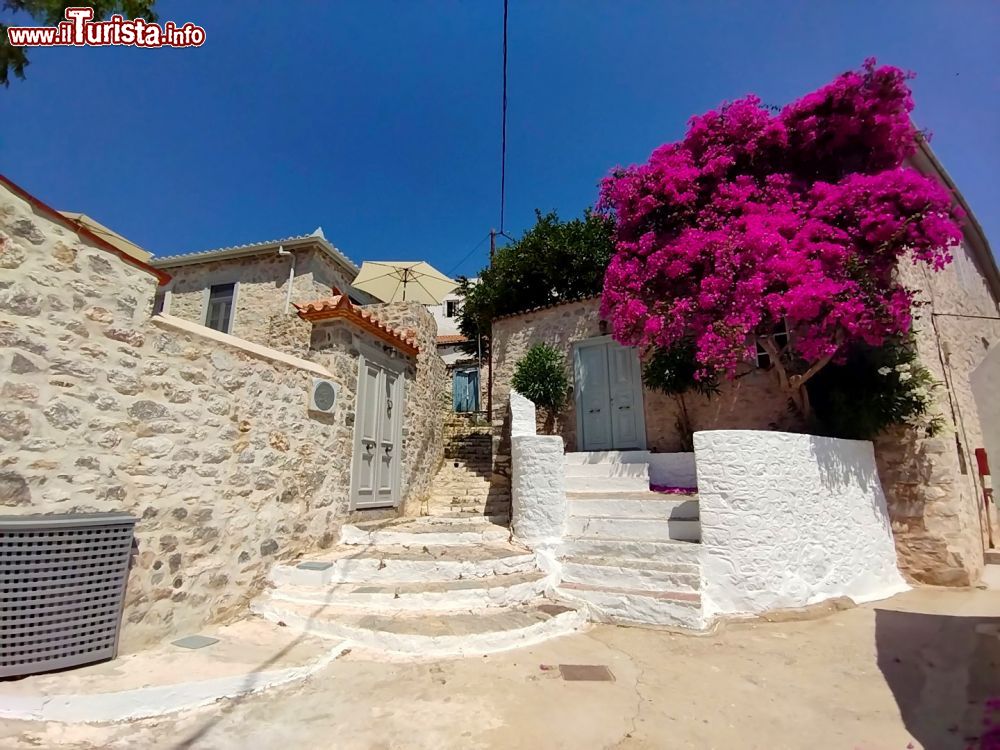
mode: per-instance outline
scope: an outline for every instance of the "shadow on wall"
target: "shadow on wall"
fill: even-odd
[[[881,486],[875,466],[871,444],[866,441],[848,440],[810,436],[809,446],[810,452],[818,466],[820,477],[824,485],[831,490],[838,490],[852,484],[863,490]],[[844,460],[846,455],[860,460]]]
[[[963,749],[1000,750],[1000,617],[967,617],[905,612],[876,609],[876,644],[878,666],[892,692],[907,730],[927,749]]]

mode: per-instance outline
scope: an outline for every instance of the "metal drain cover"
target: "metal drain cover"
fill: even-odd
[[[187,636],[172,642],[173,645],[183,648],[192,649],[198,649],[212,645],[218,642],[218,638],[209,637],[200,635]]]
[[[606,681],[611,682],[615,681],[615,677],[608,667],[601,665],[579,665],[561,664],[557,666],[564,681]]]
[[[297,564],[296,568],[302,570],[321,571],[329,569],[333,566],[333,562],[323,561],[308,561]]]

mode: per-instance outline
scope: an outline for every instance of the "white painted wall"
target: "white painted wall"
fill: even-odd
[[[438,335],[450,335],[460,333],[457,324],[457,317],[447,317],[447,301],[459,301],[458,309],[460,309],[463,296],[457,293],[453,293],[445,296],[440,304],[426,306],[429,312],[433,315],[438,327]],[[471,279],[475,283],[478,279]]]
[[[559,544],[565,532],[566,517],[565,462],[564,445],[561,437],[536,435],[535,404],[513,390],[509,398],[511,413],[511,483],[512,509],[511,526],[514,537],[531,548],[543,553]]]
[[[702,533],[702,596],[705,616],[761,612],[773,609],[802,606],[845,595],[858,602],[883,598],[908,589],[898,570],[890,524],[870,442],[833,439],[801,434],[755,431],[706,431],[694,433]]]
[[[681,453],[649,453],[648,458],[650,484],[674,487],[696,487],[697,483],[695,453],[691,452]]]

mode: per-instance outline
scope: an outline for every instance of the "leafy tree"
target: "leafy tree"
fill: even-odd
[[[623,344],[667,348],[684,339],[693,340],[700,379],[723,375],[731,378],[752,355],[755,341],[766,350],[781,385],[801,415],[811,414],[806,383],[830,362],[842,362],[853,345],[875,346],[910,329],[913,292],[901,286],[894,271],[903,256],[938,271],[952,260],[948,248],[960,241],[959,212],[944,187],[904,165],[920,138],[908,117],[913,105],[906,74],[894,67],[878,67],[869,59],[860,71],[850,72],[774,113],[752,95],[692,119],[684,140],[656,148],[647,163],[617,170],[602,182],[600,207],[617,219],[616,252],[605,277],[601,312],[612,322],[614,337]],[[776,332],[784,322],[790,335],[780,344]]]
[[[692,390],[701,395],[709,397],[719,392],[719,382],[713,373],[700,378],[695,377],[699,367],[696,357],[696,348],[694,342],[689,339],[682,339],[668,348],[654,347],[645,357],[642,366],[642,376],[644,384],[651,389],[659,391],[673,398],[678,406],[678,416],[675,423],[681,442],[681,449],[688,451],[693,450],[693,426],[688,413],[684,394]]]
[[[817,374],[808,385],[818,432],[835,437],[854,439],[872,439],[888,426],[906,424],[923,430],[928,435],[938,434],[944,427],[944,419],[933,410],[933,392],[939,385],[928,370],[917,361],[917,352],[912,337],[892,338],[880,347],[856,346],[842,363],[829,366]]]
[[[4,0],[2,6],[4,10],[28,15],[39,25],[54,26],[65,20],[64,10],[68,7],[90,6],[94,8],[94,21],[103,20],[114,14],[119,14],[127,18],[142,18],[151,22],[157,21],[153,8],[156,0],[89,0],[85,3],[77,0]],[[0,83],[9,87],[11,73],[23,80],[25,67],[29,64],[25,47],[12,47],[8,41],[6,29],[10,24],[0,23]],[[28,25],[23,22],[13,25]]]
[[[536,404],[547,411],[551,421],[566,403],[569,389],[569,384],[564,354],[547,344],[539,343],[531,347],[521,360],[516,363],[512,381],[513,388]]]
[[[544,215],[536,209],[536,224],[518,240],[498,250],[491,265],[481,271],[477,283],[465,278],[459,278],[459,292],[465,296],[458,320],[459,329],[469,341],[465,346],[468,353],[477,353],[477,341],[484,357],[488,355],[491,326],[496,317],[533,308],[600,293],[605,270],[614,251],[612,218],[587,211],[582,219],[562,221],[554,211]]]

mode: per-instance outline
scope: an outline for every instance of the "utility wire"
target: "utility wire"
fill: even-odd
[[[500,198],[500,234],[504,235],[505,191],[506,145],[507,98],[508,39],[508,0],[504,0],[503,23],[503,73],[502,96],[502,121],[501,144],[501,175]]]
[[[449,276],[457,269],[483,245],[486,240],[490,237],[490,233],[488,231],[485,236],[460,260],[446,273]]]

